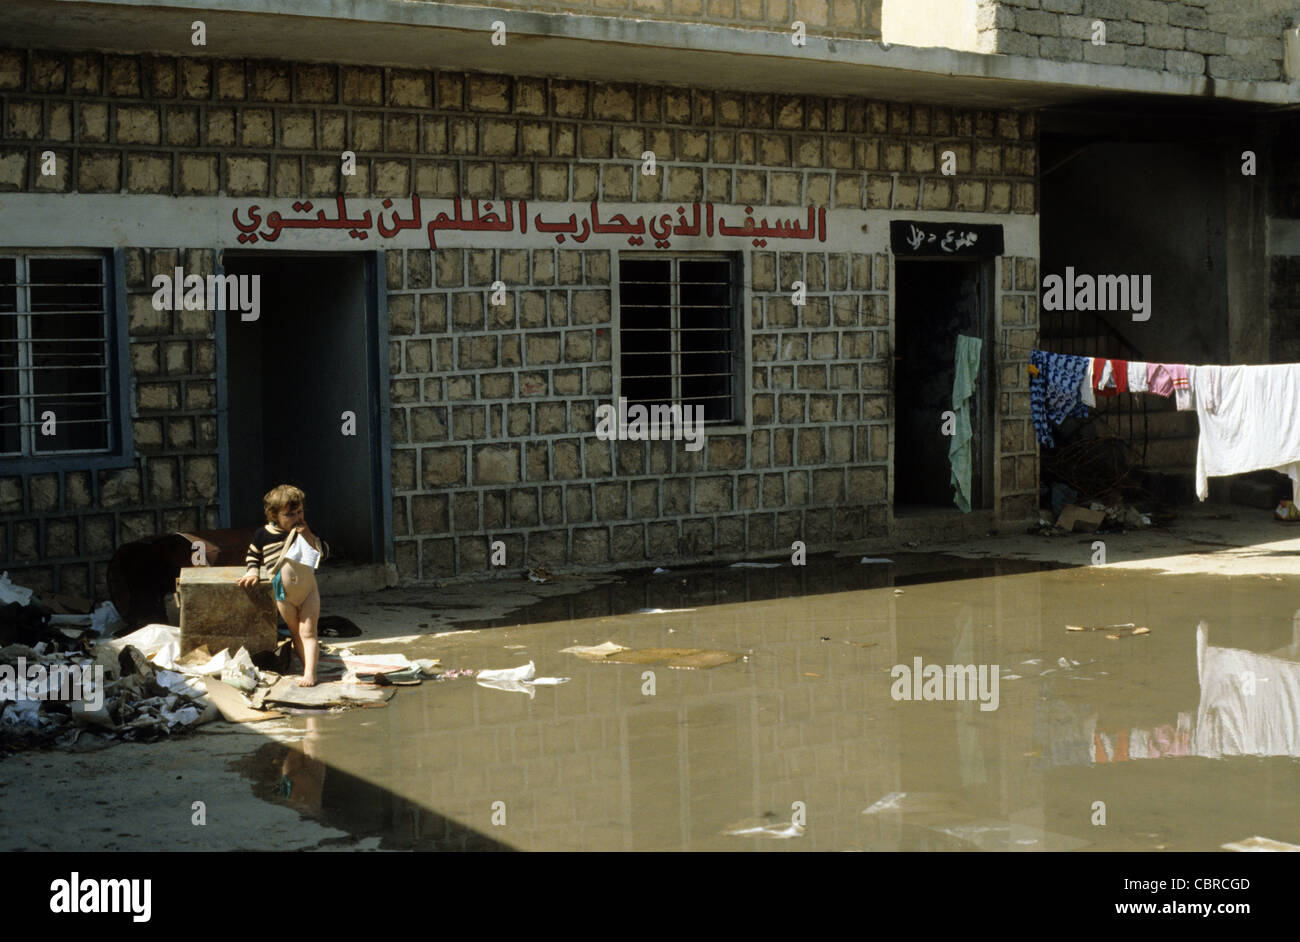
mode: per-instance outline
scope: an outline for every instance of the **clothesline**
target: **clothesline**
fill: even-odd
[[[1208,498],[1208,477],[1233,475],[1268,469],[1287,474],[1293,481],[1293,500],[1300,504],[1300,363],[1244,366],[1194,365],[1135,361],[1052,353],[1034,348],[1030,353],[1031,375],[1029,383],[1031,420],[1039,443],[1054,447],[1053,428],[1071,416],[1087,417],[1087,406],[1096,406],[1096,398],[1114,396],[1127,392],[1175,396],[1178,411],[1196,411],[1199,428],[1196,469],[1196,489],[1199,500]]]

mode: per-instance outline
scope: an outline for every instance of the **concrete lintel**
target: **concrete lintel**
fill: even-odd
[[[793,46],[789,33],[599,16],[545,13],[411,0],[318,0],[307,14],[289,0],[9,0],[0,6],[0,34],[4,45],[37,48],[85,48],[160,54],[254,57],[422,68],[431,67],[609,81],[636,81],[753,91],[860,96],[887,100],[949,102],[969,107],[1028,108],[1138,94],[1227,100],[1273,106],[1300,103],[1300,83],[1223,81],[1134,68],[889,45],[871,41],[808,37],[806,47]],[[207,23],[207,47],[190,45],[190,23],[197,18]],[[496,19],[508,26],[507,46],[492,46],[488,37]]]

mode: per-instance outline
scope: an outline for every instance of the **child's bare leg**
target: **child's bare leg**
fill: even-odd
[[[318,591],[314,591],[305,599],[299,609],[300,618],[298,624],[302,642],[304,670],[300,686],[314,686],[316,682],[316,671],[319,653],[319,645],[317,635],[317,624],[320,608],[320,597]]]
[[[300,612],[299,607],[291,605],[284,601],[277,601],[276,605],[290,633],[293,648],[300,661],[305,663],[305,655],[303,642],[300,633]]]

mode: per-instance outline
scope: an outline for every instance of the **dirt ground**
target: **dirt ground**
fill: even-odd
[[[124,743],[90,753],[32,752],[0,760],[0,850],[219,850],[378,849],[378,839],[358,839],[300,814],[293,806],[259,798],[240,766],[270,742],[291,743],[302,741],[307,725],[301,716],[241,726],[215,722],[180,740],[150,744]],[[1007,559],[1090,566],[1097,540],[1104,543],[1108,566],[1128,570],[1154,570],[1162,573],[1284,577],[1300,575],[1300,531],[1272,521],[1270,512],[1237,507],[1182,508],[1177,524],[1168,530],[1058,536],[1005,533],[949,543],[928,543],[919,549],[973,559]],[[559,574],[552,584],[538,585],[517,577],[454,582],[435,587],[408,587],[362,596],[326,599],[326,612],[349,617],[364,629],[364,638],[347,640],[346,646],[367,652],[400,651],[416,657],[452,651],[462,663],[475,656],[472,636],[440,638],[441,633],[495,619],[508,626],[513,614],[527,607],[619,581],[618,574]],[[875,555],[919,550],[878,542],[843,549]],[[529,627],[491,629],[493,641],[526,639]],[[194,803],[202,801],[205,823],[197,824]],[[417,688],[397,696],[420,696],[430,692]]]

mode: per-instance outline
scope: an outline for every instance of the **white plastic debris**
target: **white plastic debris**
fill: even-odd
[[[534,661],[516,668],[496,670],[482,670],[476,676],[476,681],[483,686],[510,692],[522,692],[533,698],[535,686],[556,686],[569,682],[570,678],[536,677]]]
[[[91,626],[101,638],[125,626],[125,623],[111,601],[105,601],[96,607],[90,617]]]
[[[666,568],[662,567],[656,567],[651,574],[666,574],[670,572],[670,570]]]
[[[129,645],[136,648],[147,658],[151,658],[164,648],[169,642],[175,642],[179,648],[180,629],[174,626],[159,624],[149,624],[125,636],[100,643],[102,647],[119,652]]]
[[[863,810],[862,814],[873,814],[899,810],[901,809],[902,800],[906,797],[906,793],[900,792],[894,792],[888,794],[877,801],[867,808]]]
[[[874,558],[865,556],[860,559],[860,564],[892,564],[894,561],[888,558]]]
[[[24,699],[7,704],[0,721],[8,725],[20,725],[38,728],[42,725],[40,711],[40,701],[32,699]]]
[[[0,575],[0,605],[5,605],[16,602],[23,606],[30,604],[34,591],[28,588],[14,584],[9,578],[7,570]]]
[[[259,672],[252,662],[246,648],[242,647],[222,670],[220,679],[227,684],[245,693],[252,693],[258,685],[259,679]]]
[[[779,839],[788,839],[802,836],[804,832],[804,827],[794,822],[783,826],[775,824],[763,825],[737,829],[724,832],[726,836],[758,836]]]

